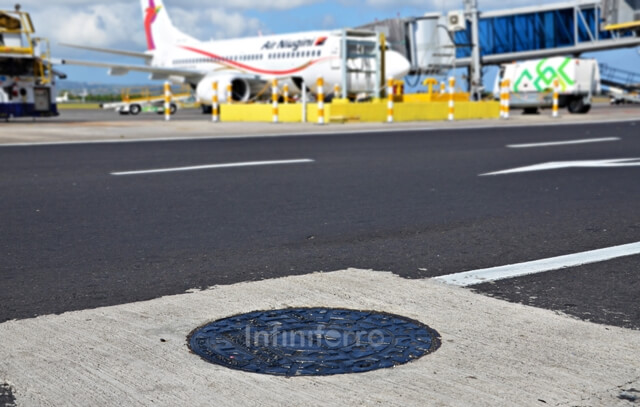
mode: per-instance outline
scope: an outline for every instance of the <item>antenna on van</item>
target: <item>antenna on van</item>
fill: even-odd
[[[16,4],[15,6],[15,10],[16,12],[20,12],[21,8],[21,5],[20,4]]]

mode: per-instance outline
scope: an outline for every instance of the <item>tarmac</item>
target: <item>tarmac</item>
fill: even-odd
[[[182,293],[183,288],[152,300],[93,308],[0,323],[0,406],[174,405],[217,406],[499,406],[632,407],[640,401],[640,331],[580,320],[562,312],[491,298],[495,291],[484,287],[486,295],[426,278],[406,278],[385,270],[375,271],[340,267],[344,270],[251,281],[254,275],[242,275],[245,280]],[[193,329],[210,321],[250,311],[315,306],[395,313],[424,323],[441,334],[442,346],[434,353],[396,368],[349,375],[286,378],[245,373],[210,364],[190,352],[186,339]],[[640,106],[596,106],[589,115],[565,115],[553,120],[547,111],[528,117],[515,111],[509,120],[379,124],[290,124],[212,123],[197,111],[181,111],[170,123],[157,116],[122,117],[103,111],[64,111],[60,118],[33,121],[19,120],[0,124],[0,146],[10,161],[24,159],[14,170],[30,172],[35,149],[43,154],[63,147],[13,149],[9,146],[131,142],[135,141],[270,137],[322,134],[367,134],[400,131],[442,132],[443,137],[458,129],[516,129],[562,125],[638,121]],[[597,240],[585,237],[583,220],[590,218],[579,211],[609,186],[617,193],[602,201],[602,212],[616,218],[621,225],[597,224],[612,231],[613,237],[603,234],[602,239],[611,240],[635,217],[633,176],[610,176],[598,191],[591,193],[592,184],[573,186],[585,192],[581,199],[560,200],[557,186],[588,177],[577,177],[528,179],[539,199],[557,212],[576,211],[579,227],[564,227],[563,233],[583,237],[595,245]],[[518,233],[510,222],[504,230],[505,241],[483,231],[470,239],[490,241],[508,254],[528,245],[520,241],[508,243],[519,233],[531,235],[531,246],[536,246],[534,220],[521,216],[524,225]],[[510,163],[557,155],[600,154],[605,148],[595,144],[589,149],[503,154]],[[470,144],[484,142],[481,132],[469,132],[456,148],[470,149],[469,154],[441,154],[463,158],[475,171],[468,171],[474,183],[479,178],[474,166],[479,153]],[[505,180],[499,185],[481,187],[494,192],[499,207],[526,182]],[[72,161],[74,176],[88,174],[94,184],[98,178],[81,166],[97,166],[111,160],[90,161],[93,156],[87,156],[87,163]],[[60,241],[70,234],[68,224],[51,225],[41,222],[37,224]],[[52,188],[65,181],[62,163],[41,182]],[[100,198],[92,192],[73,201],[101,218],[106,212],[90,209],[89,198]],[[572,275],[566,285],[572,292],[589,274]],[[189,274],[178,267],[169,273],[175,280],[186,280]],[[525,293],[527,287],[518,279],[507,292]],[[70,290],[61,301],[80,301],[80,291]],[[167,182],[146,180],[137,181],[151,190]],[[117,281],[129,288],[138,288],[131,276]],[[634,272],[636,256],[618,268]],[[575,137],[586,138],[595,128],[580,128]],[[281,184],[271,181],[256,185],[274,191]],[[19,191],[37,191],[16,177]],[[51,271],[43,259],[46,278],[63,278]],[[34,277],[32,286],[47,286],[47,279]],[[635,139],[632,129],[630,134],[593,134]],[[141,164],[136,151],[122,158]],[[92,258],[78,251],[78,244],[68,249],[82,258]],[[630,219],[612,213],[611,201],[618,214],[625,208]],[[89,244],[98,229],[86,228]],[[495,152],[485,158],[499,168]],[[322,237],[303,235],[304,239],[322,243]],[[31,233],[14,213],[22,233]],[[18,199],[16,212],[31,202]],[[264,213],[265,203],[258,198],[254,204]],[[161,279],[157,269],[148,270],[153,279]],[[22,275],[28,273],[17,268],[6,274]],[[551,218],[544,221],[559,228],[563,225]],[[4,177],[9,187],[14,180],[8,171]],[[433,170],[432,176],[445,181],[447,177]],[[616,133],[613,125],[597,132]],[[324,173],[337,164],[328,159]],[[334,199],[350,203],[346,193]],[[283,255],[293,254],[292,246],[286,246]],[[148,232],[164,236],[165,228]],[[172,155],[177,146],[163,146]],[[158,195],[169,200],[163,189],[158,188]],[[221,147],[217,153],[227,157],[229,153]],[[93,286],[97,293],[109,284]],[[549,292],[548,285],[541,284],[540,292]],[[292,186],[281,180],[283,191]],[[207,187],[219,191],[210,179]],[[304,263],[313,261],[305,251]],[[160,201],[140,198],[139,203]],[[412,169],[428,172],[424,165]],[[246,274],[248,267],[233,270]],[[187,232],[192,245],[193,228]],[[593,274],[603,275],[599,267]]]
[[[367,133],[374,131],[412,130],[429,131],[452,129],[530,126],[540,126],[560,124],[595,123],[614,121],[637,120],[640,115],[640,105],[611,106],[603,104],[594,106],[591,113],[584,115],[574,115],[563,112],[559,118],[552,118],[549,111],[543,110],[539,115],[524,115],[519,111],[513,111],[508,120],[469,120],[448,122],[436,121],[431,122],[379,123],[356,123],[320,125],[313,123],[278,124],[268,123],[212,123],[210,117],[192,109],[179,111],[171,122],[166,122],[163,117],[156,114],[137,116],[121,116],[111,111],[91,110],[62,110],[59,118],[33,120],[29,119],[22,119],[0,124],[0,145],[10,144],[112,142],[166,139],[212,138],[265,137],[296,135]]]

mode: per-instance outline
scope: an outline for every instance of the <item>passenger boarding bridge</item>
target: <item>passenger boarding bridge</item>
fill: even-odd
[[[446,15],[431,13],[417,18],[388,20],[367,25],[362,28],[385,32],[393,50],[401,52],[412,62],[412,74],[444,74],[450,69],[468,66],[471,94],[478,95],[482,89],[482,67],[520,60],[540,58],[562,55],[578,55],[582,53],[640,46],[640,0],[583,0],[513,9],[485,12],[478,11],[478,0],[464,0],[464,10],[450,12]]]

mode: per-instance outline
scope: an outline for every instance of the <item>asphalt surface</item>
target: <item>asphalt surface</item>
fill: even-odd
[[[424,278],[539,259],[640,241],[640,167],[614,168],[579,168],[486,177],[478,174],[553,161],[640,158],[640,121],[632,123],[501,129],[396,132],[372,134],[135,143],[17,147],[0,147],[0,288],[0,321],[146,300],[195,288],[352,267],[391,271],[407,278]],[[474,289],[498,297],[568,313],[587,320],[640,330],[640,276],[637,256],[592,265],[483,285]],[[307,164],[219,169],[116,177],[111,172],[252,161],[302,159],[316,160]],[[615,142],[515,150],[504,147],[509,144],[606,137],[621,137]]]

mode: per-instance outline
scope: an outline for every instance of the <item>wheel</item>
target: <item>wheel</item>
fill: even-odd
[[[212,114],[212,106],[210,105],[203,105],[201,106],[202,110],[202,113],[205,114]]]
[[[171,104],[170,107],[170,114],[172,115],[176,114],[176,113],[178,109],[177,105],[175,104]]]
[[[530,114],[539,114],[539,109],[536,107],[530,107],[528,108],[524,108],[523,110],[523,114],[529,115]]]
[[[136,104],[134,104],[129,107],[129,113],[134,116],[139,114],[141,111],[142,110],[140,105]]]
[[[568,111],[573,114],[584,114],[588,112],[590,110],[591,106],[585,104],[583,99],[581,98],[577,98],[571,100],[568,105]]]

